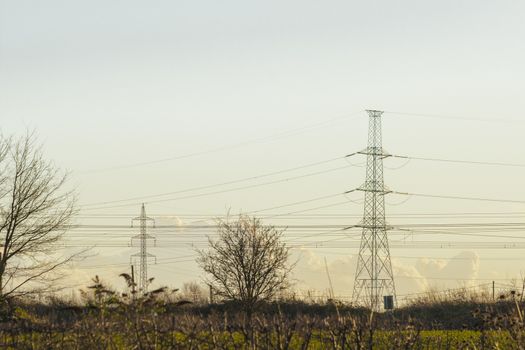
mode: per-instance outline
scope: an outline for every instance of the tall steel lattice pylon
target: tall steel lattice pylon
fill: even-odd
[[[134,221],[139,221],[140,225],[140,233],[137,235],[132,237],[132,240],[136,239],[140,240],[140,252],[135,254],[131,255],[131,259],[139,257],[140,258],[138,292],[141,294],[146,294],[147,292],[149,283],[147,270],[148,266],[148,259],[152,258],[156,259],[155,255],[151,254],[147,252],[148,243],[148,239],[155,239],[155,237],[151,235],[147,234],[147,221],[154,221],[153,219],[146,216],[145,206],[143,202],[141,209],[141,213],[140,216],[132,219],[132,228]]]
[[[362,224],[362,234],[356,272],[352,299],[355,303],[366,306],[375,311],[381,311],[382,297],[389,295],[393,297],[394,303],[396,299],[395,287],[390,255],[387,232],[389,228],[386,223],[385,216],[385,203],[384,196],[390,192],[384,185],[383,172],[383,159],[389,156],[382,148],[382,142],[381,119],[383,112],[375,110],[367,110],[369,117],[368,146],[366,150],[358,153],[367,155],[366,179],[364,185],[357,189],[365,192],[364,213]]]

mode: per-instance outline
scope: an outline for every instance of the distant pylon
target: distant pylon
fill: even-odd
[[[134,221],[140,221],[140,233],[137,235],[132,237],[132,239],[140,239],[140,252],[135,254],[131,255],[131,259],[138,257],[140,258],[138,292],[141,294],[146,294],[148,289],[149,281],[147,272],[148,258],[154,258],[156,259],[155,255],[151,254],[147,252],[147,245],[148,239],[155,239],[155,237],[151,235],[147,234],[147,221],[154,221],[153,219],[146,216],[145,206],[143,202],[141,209],[141,213],[140,216],[132,219],[132,228]]]
[[[394,280],[390,256],[387,232],[389,228],[386,223],[385,214],[385,203],[384,196],[390,192],[384,185],[383,172],[383,159],[389,156],[382,148],[381,116],[383,112],[375,110],[367,110],[369,117],[368,146],[366,150],[358,153],[367,155],[366,179],[364,185],[358,189],[365,193],[364,208],[364,214],[362,224],[362,234],[356,270],[352,300],[356,303],[366,306],[375,311],[381,311],[382,297],[389,295],[396,301],[396,296]]]

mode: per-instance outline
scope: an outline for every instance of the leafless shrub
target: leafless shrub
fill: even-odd
[[[239,303],[248,313],[252,313],[258,302],[271,299],[279,292],[288,287],[288,279],[292,266],[288,265],[289,250],[281,240],[282,231],[277,230],[272,226],[263,225],[259,219],[242,215],[235,221],[220,221],[218,227],[218,239],[209,238],[209,249],[205,251],[198,251],[199,255],[198,262],[200,266],[209,276],[209,282],[216,294],[228,300],[232,300]]]

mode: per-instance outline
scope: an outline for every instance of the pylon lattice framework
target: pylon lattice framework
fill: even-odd
[[[147,233],[147,222],[155,220],[146,216],[145,206],[143,202],[141,209],[141,213],[140,216],[132,219],[132,228],[134,221],[139,221],[140,225],[140,233],[132,237],[132,240],[136,239],[140,239],[140,251],[137,253],[131,255],[131,259],[138,257],[140,259],[138,289],[139,294],[146,294],[147,292],[149,283],[147,271],[148,266],[148,259],[152,258],[156,259],[156,256],[147,252],[148,243],[148,239],[155,239],[155,237]]]
[[[367,110],[369,117],[368,146],[366,150],[358,153],[367,155],[366,178],[364,185],[357,189],[365,192],[363,223],[357,226],[362,227],[362,234],[356,270],[352,299],[355,303],[364,305],[375,311],[381,311],[382,296],[391,295],[396,303],[396,296],[394,280],[391,262],[387,232],[389,228],[386,223],[385,214],[385,203],[384,196],[390,192],[384,185],[383,172],[383,159],[389,156],[382,148],[381,116],[383,111]]]

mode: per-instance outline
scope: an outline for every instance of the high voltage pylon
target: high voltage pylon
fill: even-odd
[[[147,252],[147,245],[148,239],[155,239],[155,237],[151,235],[147,234],[147,221],[153,221],[155,220],[146,216],[145,206],[143,202],[141,209],[141,212],[140,216],[132,219],[132,228],[134,221],[139,221],[140,225],[140,233],[132,237],[132,242],[135,238],[140,240],[140,252],[135,254],[131,255],[131,259],[138,257],[140,258],[138,291],[141,295],[147,293],[149,282],[147,272],[148,258],[154,258],[156,259],[155,255],[151,254]]]
[[[396,296],[394,280],[390,256],[387,232],[389,228],[386,223],[385,214],[385,203],[384,196],[390,192],[384,185],[383,172],[383,159],[389,156],[382,148],[381,116],[383,112],[375,110],[367,110],[369,117],[368,146],[365,151],[358,152],[367,156],[366,179],[364,185],[357,189],[365,192],[363,223],[357,226],[362,227],[362,234],[353,290],[352,300],[357,303],[368,307],[375,311],[381,311],[382,297],[392,296],[395,304]]]

